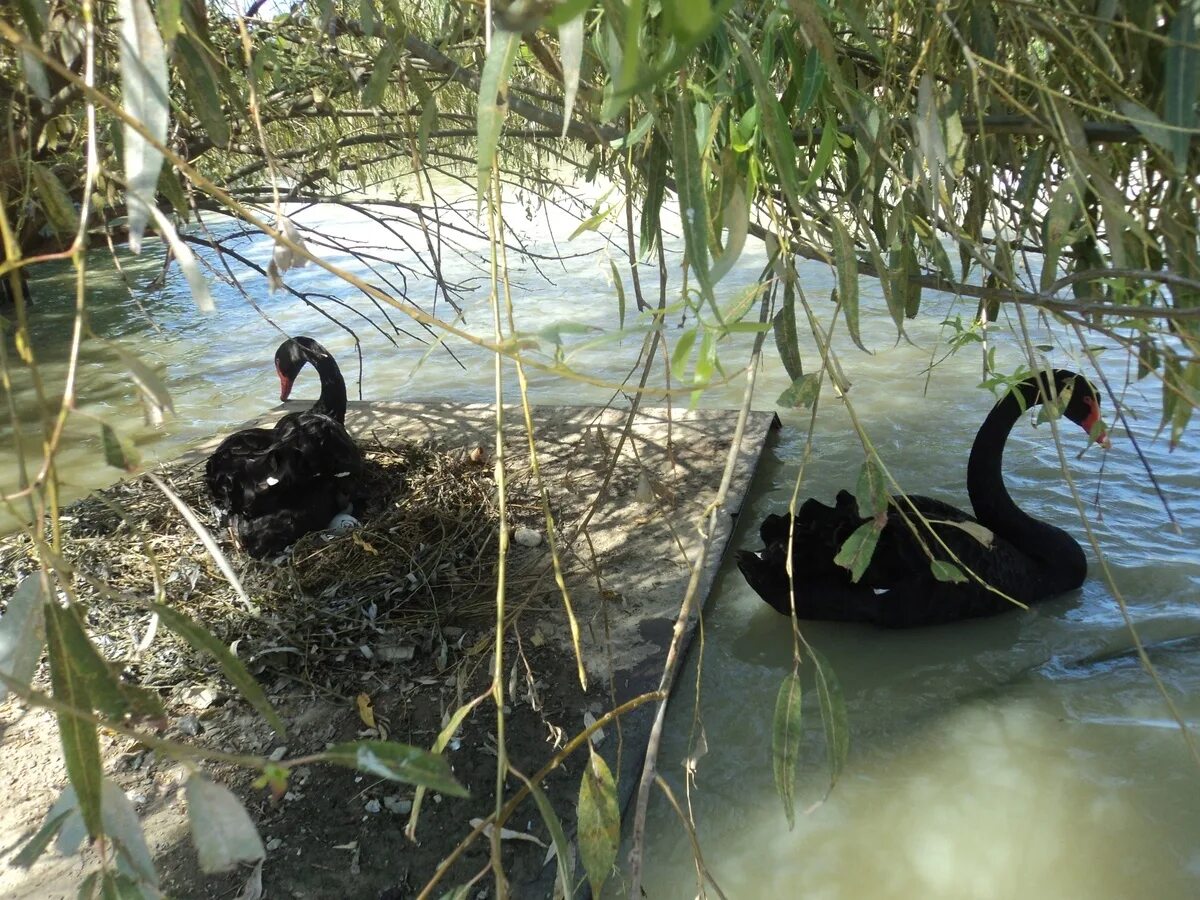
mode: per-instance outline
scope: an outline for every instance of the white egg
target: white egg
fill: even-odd
[[[329,522],[328,529],[337,533],[344,533],[354,529],[360,527],[361,523],[354,517],[346,513],[339,513]]]

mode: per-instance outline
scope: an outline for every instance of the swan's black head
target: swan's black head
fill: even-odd
[[[317,364],[320,360],[331,357],[328,351],[316,340],[307,336],[286,339],[278,348],[275,355],[275,364],[281,387],[280,400],[285,402],[290,394],[294,381],[306,363]]]
[[[1095,387],[1087,378],[1069,370],[1055,369],[1052,373],[1054,381],[1054,390],[1050,391],[1044,372],[1037,376],[1038,388],[1037,403],[1058,404],[1063,415],[1080,426],[1092,440],[1107,448],[1110,444],[1100,412],[1100,396]]]

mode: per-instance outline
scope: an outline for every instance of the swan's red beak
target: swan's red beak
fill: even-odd
[[[281,369],[277,366],[277,373],[280,383],[280,401],[285,401],[289,398],[293,383],[293,379],[286,376]]]
[[[1111,448],[1111,442],[1107,434],[1104,422],[1101,417],[1098,404],[1092,398],[1085,398],[1084,401],[1087,405],[1089,410],[1088,414],[1080,423],[1081,427],[1086,431],[1092,440],[1106,450]]]

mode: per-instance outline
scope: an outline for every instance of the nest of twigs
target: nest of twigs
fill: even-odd
[[[256,669],[275,668],[331,688],[354,679],[364,664],[428,654],[445,658],[447,645],[468,623],[493,616],[499,521],[491,462],[460,449],[444,450],[425,443],[398,442],[367,444],[360,527],[345,533],[316,532],[305,536],[278,559],[259,561],[248,558],[218,524],[202,481],[203,463],[175,463],[155,473],[195,512],[225,552],[254,608],[249,609],[163,490],[144,477],[122,482],[68,507],[63,513],[63,556],[75,570],[74,591],[89,605],[88,624],[108,658],[125,661],[144,685],[161,688],[187,684],[215,670],[214,661],[155,624],[143,601],[158,599],[188,613]],[[16,534],[0,540],[0,590],[9,591],[19,576],[35,567],[27,537]],[[543,552],[514,546],[508,578],[510,585],[536,580],[545,569]],[[518,518],[537,523],[537,505],[521,505],[520,477],[509,503]]]

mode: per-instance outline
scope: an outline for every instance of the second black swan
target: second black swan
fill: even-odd
[[[317,341],[305,336],[284,340],[275,353],[275,365],[281,387],[281,400],[287,400],[296,377],[307,363],[313,365],[321,379],[321,395],[309,410],[285,415],[271,428],[250,428],[226,437],[206,463],[205,480],[221,518],[233,528],[247,553],[258,558],[280,551],[305,533],[327,527],[333,517],[351,505],[362,470],[362,453],[344,427],[347,399],[345,383],[334,357]]]
[[[934,575],[929,557],[949,563],[951,558],[902,498],[892,496],[873,556],[861,577],[853,582],[850,571],[833,561],[848,537],[871,519],[860,514],[856,498],[847,491],[839,491],[833,508],[810,498],[797,510],[792,527],[787,516],[771,515],[761,524],[762,551],[739,551],[736,562],[750,586],[779,613],[790,614],[792,592],[797,618],[865,622],[887,627],[913,627],[991,615],[1015,608],[1009,597],[1028,605],[1080,587],[1088,570],[1082,548],[1070,534],[1019,509],[1004,486],[1001,461],[1007,437],[1022,411],[1059,397],[1065,417],[1081,426],[1097,442],[1108,446],[1100,418],[1100,398],[1089,380],[1068,370],[1053,370],[1054,391],[1051,395],[1044,374],[1018,383],[994,406],[977,433],[968,462],[967,487],[975,517],[935,498],[908,495],[915,507],[954,554],[988,586],[969,576],[965,582],[939,581]],[[793,576],[791,589],[786,568],[790,530]]]

